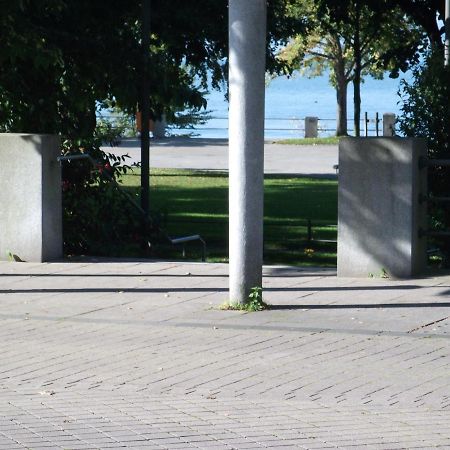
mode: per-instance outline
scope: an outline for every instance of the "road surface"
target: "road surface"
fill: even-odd
[[[151,141],[150,158],[150,168],[164,168],[228,171],[228,141],[224,139],[203,139],[178,137]],[[338,163],[338,145],[284,145],[268,140],[265,144],[265,174],[288,174],[320,176],[333,176],[337,173],[333,167]],[[140,139],[124,139],[118,147],[113,148],[104,146],[102,150],[119,155],[126,154],[130,156],[129,163],[140,162]]]

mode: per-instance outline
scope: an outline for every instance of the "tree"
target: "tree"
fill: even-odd
[[[139,97],[140,59],[140,31],[141,9],[139,0],[124,2],[120,0],[79,0],[73,3],[62,0],[24,0],[9,2],[3,0],[0,21],[0,60],[3,69],[0,75],[0,126],[3,131],[20,131],[58,133],[81,136],[93,133],[96,106],[105,99],[116,101],[123,109],[134,113]],[[151,6],[150,82],[151,88],[151,107],[154,114],[186,107],[201,108],[205,106],[204,96],[210,77],[213,87],[218,87],[227,80],[227,0],[198,0],[194,2],[153,0]],[[285,0],[273,0],[268,7],[268,68],[275,71],[276,62],[274,55],[275,42],[283,42],[302,25],[298,21],[284,20],[286,5]]]
[[[369,75],[378,78],[382,78],[386,69],[394,71],[406,57],[398,58],[401,51],[410,56],[415,50],[419,37],[417,30],[405,18],[403,13],[399,8],[381,9],[376,10],[357,0],[350,0],[338,3],[322,0],[315,1],[307,0],[298,0],[295,7],[289,12],[298,17],[305,17],[308,24],[306,36],[297,35],[280,54],[280,59],[284,61],[289,72],[297,68],[309,76],[321,75],[326,69],[330,70],[330,82],[336,88],[337,104],[337,135],[347,135],[347,86],[352,80],[354,88],[354,124],[356,136],[360,134],[360,85],[364,76]]]
[[[412,64],[418,62],[418,49],[423,42],[424,32],[407,17],[402,9],[385,0],[344,0],[337,2],[333,0],[318,0],[319,10],[321,14],[325,13],[332,17],[335,22],[341,26],[350,26],[352,55],[354,62],[353,78],[354,122],[355,135],[360,136],[361,96],[361,87],[364,64],[363,58],[371,66],[375,66],[376,74],[370,73],[376,77],[382,78],[385,71],[389,71],[393,77],[398,76],[399,70],[405,70]]]
[[[0,120],[4,130],[59,133],[80,136],[92,134],[95,124],[96,105],[103,100],[114,98],[127,109],[134,110],[139,96],[139,77],[140,65],[139,42],[139,2],[128,2],[99,0],[95,2],[83,0],[76,2],[66,2],[59,0],[45,0],[38,2],[24,0],[20,2],[10,2],[0,18],[2,41],[7,43],[0,51],[1,66],[9,68],[0,74],[0,87],[3,99]],[[166,44],[156,37],[152,43],[152,103],[156,111],[161,103],[169,104],[203,106],[202,97],[194,82],[194,73],[179,65],[179,60],[184,57],[188,59],[187,52],[178,54],[183,42]],[[200,37],[194,42],[202,42]],[[203,68],[198,66],[197,73]]]
[[[442,45],[442,36],[444,32],[444,27],[439,28],[436,18],[439,18],[443,23],[445,16],[445,1],[441,0],[392,0],[392,4],[401,8],[402,10],[415,24],[423,29],[432,45],[438,48]]]
[[[438,159],[450,159],[450,68],[443,65],[443,47],[431,47],[427,52],[421,63],[413,69],[413,79],[411,83],[403,82],[401,92],[402,105],[399,120],[399,131],[405,136],[426,138],[428,147],[428,157]],[[450,197],[450,168],[443,166],[435,166],[428,169],[428,189],[430,194],[435,197]],[[431,216],[430,225],[438,229],[450,230],[450,212],[446,204],[430,202],[427,207]],[[445,238],[436,240],[446,254],[448,265],[450,262],[450,241]]]

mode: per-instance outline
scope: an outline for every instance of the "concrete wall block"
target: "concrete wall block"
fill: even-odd
[[[419,169],[418,157],[426,155],[426,143],[425,139],[389,137],[374,138],[349,138],[341,139],[339,147],[338,237],[338,276],[363,277],[380,275],[384,269],[390,276],[398,278],[408,278],[422,273],[426,264],[426,238],[419,238],[419,228],[426,229],[426,203],[419,204],[419,193],[426,193],[426,171]]]
[[[47,135],[15,134],[0,134],[0,165],[2,172],[0,179],[0,202],[1,206],[0,219],[0,260],[7,260],[9,252],[26,261],[41,262],[61,258],[63,253],[61,187],[61,171],[57,158],[60,153],[60,141],[57,136]]]

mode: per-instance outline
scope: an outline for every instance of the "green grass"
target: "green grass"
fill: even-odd
[[[274,143],[280,144],[293,145],[335,145],[339,144],[340,137],[332,136],[334,137],[316,138],[296,138],[286,139],[274,141]]]
[[[320,240],[336,240],[337,204],[337,181],[277,175],[266,175],[265,180],[264,255],[265,263],[278,264],[334,266],[336,262],[336,243],[320,242]],[[150,194],[151,209],[165,217],[164,227],[170,236],[184,236],[198,233],[207,241],[208,261],[227,261],[228,245],[228,174],[183,170],[152,170],[150,180],[151,189]],[[123,186],[133,195],[138,195],[140,182],[140,173],[136,170],[122,178]],[[187,258],[199,258],[199,245],[195,242],[186,245]],[[307,241],[307,219],[311,219],[313,227],[313,240]],[[163,256],[180,256],[180,249],[165,248]]]

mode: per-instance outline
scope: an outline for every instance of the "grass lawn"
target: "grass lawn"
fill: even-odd
[[[265,263],[276,264],[334,266],[336,262],[336,243],[324,242],[322,240],[336,240],[337,204],[337,181],[278,175],[266,175],[265,180],[264,255]],[[208,261],[227,261],[228,245],[228,174],[183,170],[152,170],[150,180],[151,190],[150,195],[151,209],[161,214],[166,218],[164,228],[171,237],[199,234],[206,240]],[[123,185],[132,195],[137,195],[140,183],[140,172],[136,170],[122,178]],[[198,241],[186,245],[187,258],[192,259],[200,257]],[[165,248],[160,250],[162,256],[180,257],[180,248],[174,249]],[[308,242],[307,235],[307,218],[312,221],[313,239]]]
[[[338,145],[339,143],[340,137],[332,136],[333,137],[317,138],[295,138],[279,140],[273,141],[278,144],[295,145]]]

